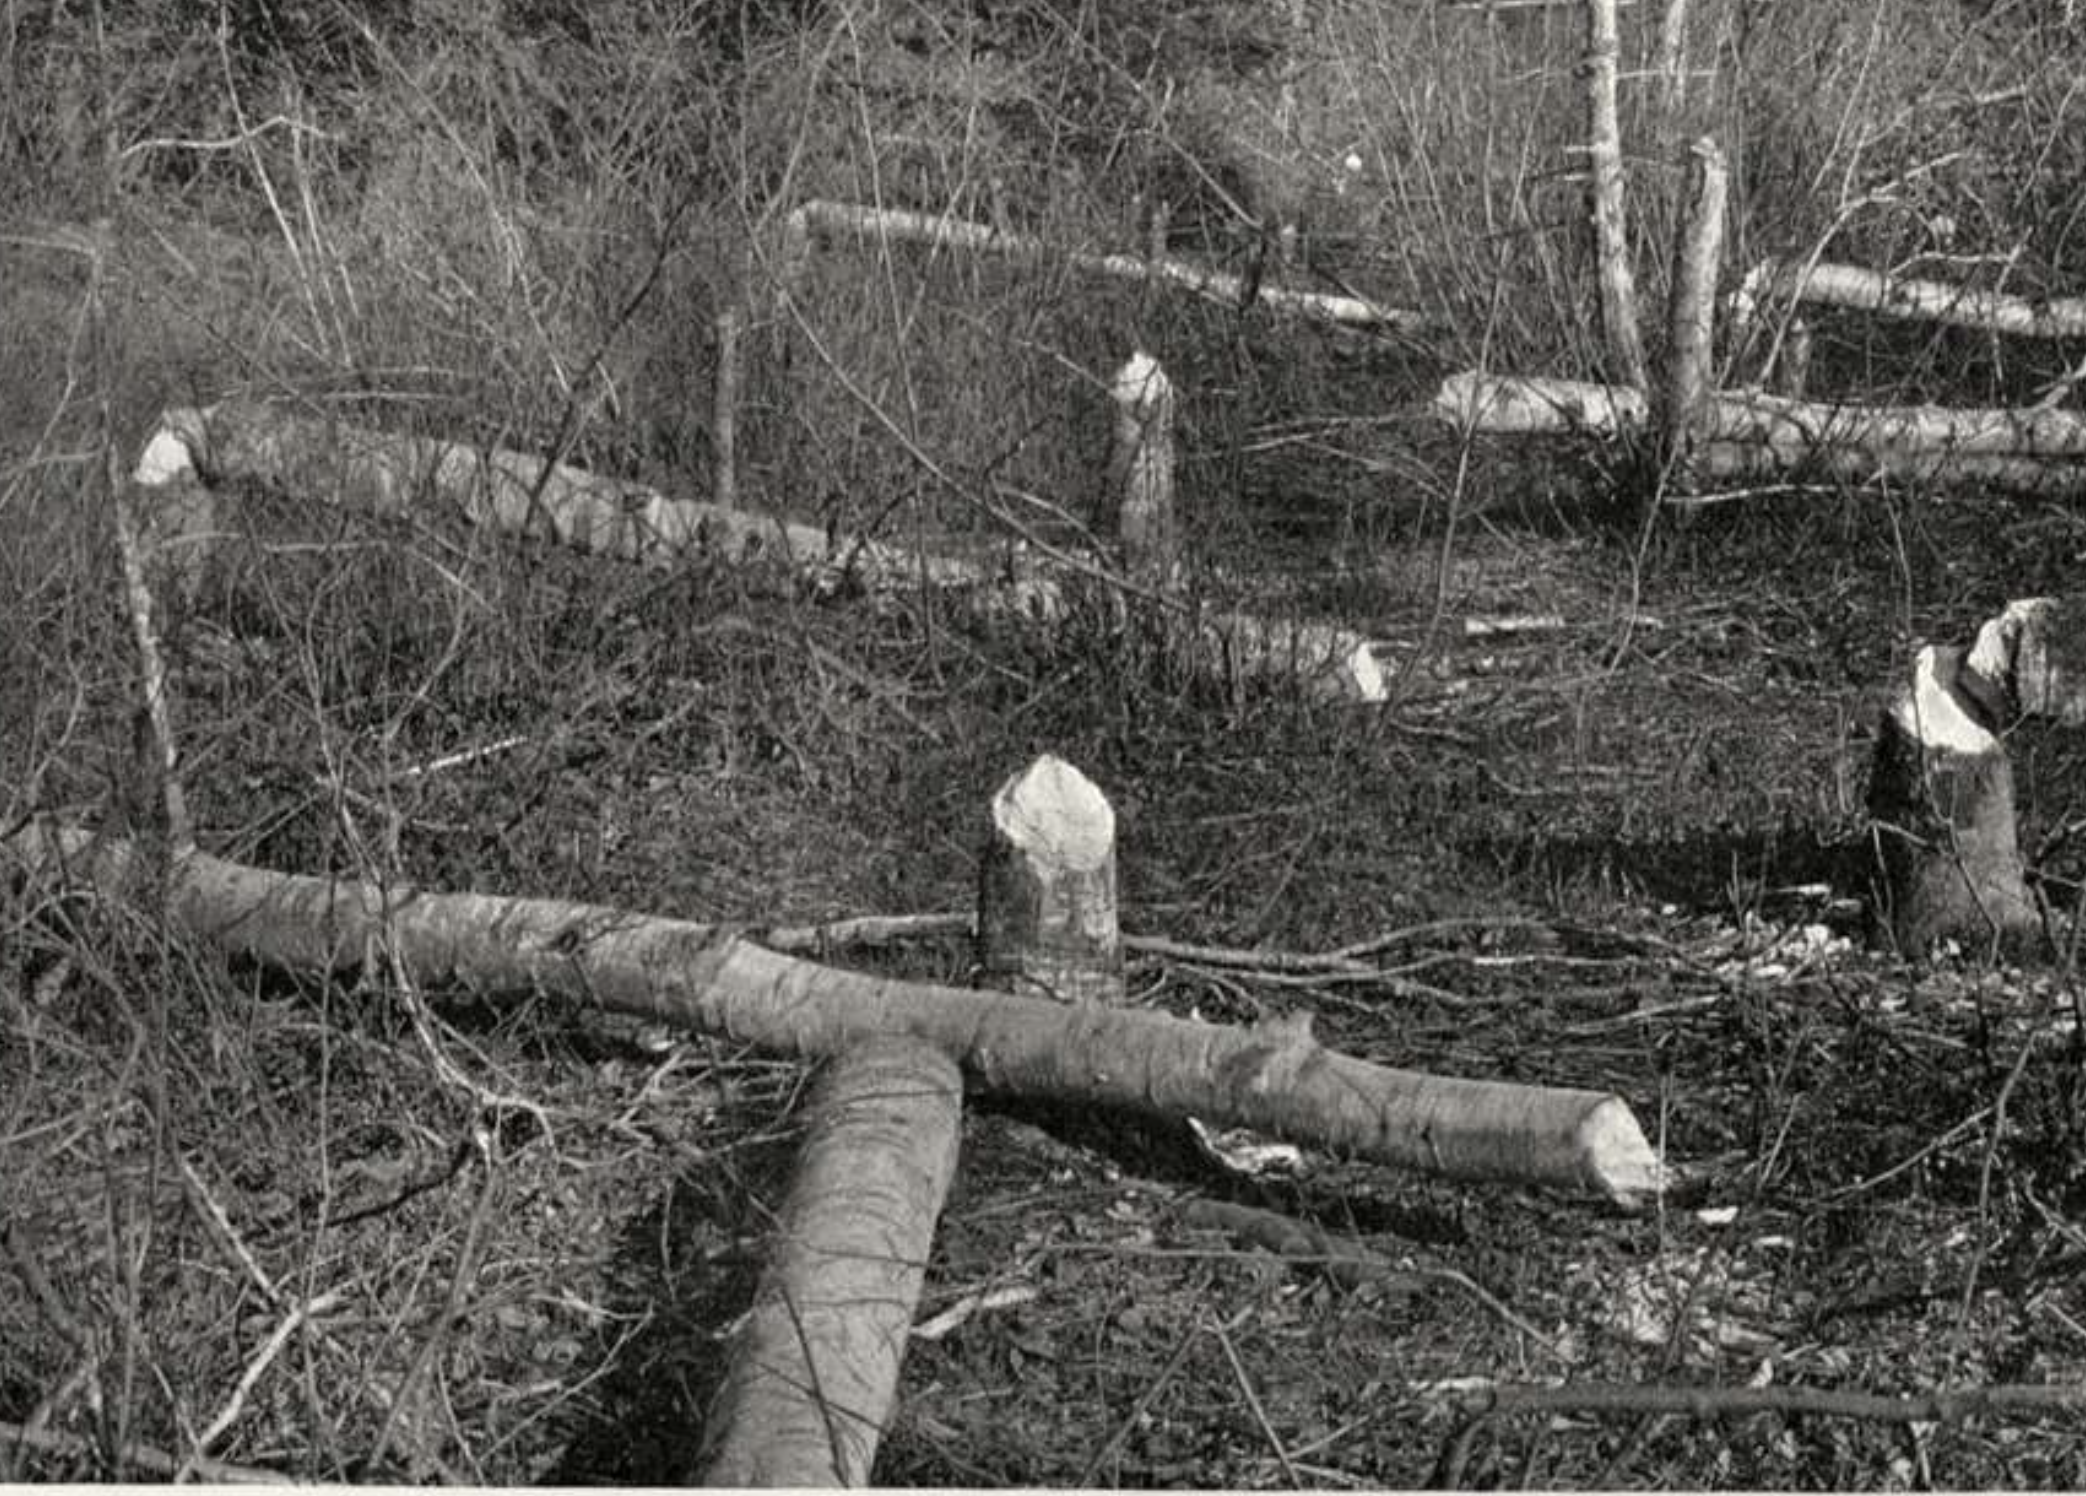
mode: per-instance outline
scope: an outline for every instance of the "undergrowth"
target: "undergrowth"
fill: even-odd
[[[198,586],[159,595],[188,807],[206,849],[270,867],[589,901],[747,927],[971,907],[990,791],[1043,750],[1075,762],[1115,804],[1126,927],[1225,950],[1323,951],[1393,933],[1369,981],[1301,982],[1186,958],[1134,957],[1133,1000],[1229,1023],[1311,1011],[1328,1042],[1387,1063],[1619,1091],[1677,1157],[1716,1165],[1739,1225],[1675,1210],[1647,1219],[1325,1161],[1274,1204],[1379,1242],[1427,1286],[1354,1291],[1178,1229],[1183,1190],[975,1109],[922,1313],[1010,1283],[1034,1295],[915,1350],[878,1476],[894,1483],[1418,1484],[1458,1429],[1457,1377],[1870,1387],[2078,1381],[2083,1133],[2071,974],[1913,974],[1880,958],[1777,955],[1783,931],[1860,932],[1828,899],[1864,894],[1861,787],[1877,696],[1917,637],[1955,637],[2012,597],[2065,586],[2086,541],[2071,510],[1980,495],[1796,490],[1648,526],[1626,453],[1487,448],[1427,412],[1454,369],[1599,377],[1573,7],[1395,6],[1138,5],[241,3],[13,4],[0,37],[0,834],[40,814],[161,845],[164,808],[139,764],[137,664],[118,584],[114,483],[163,408],[246,394],[369,424],[544,452],[688,497],[710,489],[718,315],[745,318],[740,502],[925,548],[1091,539],[1106,478],[1107,380],[1133,349],[1158,356],[1180,390],[1181,500],[1203,585],[1228,604],[1338,621],[1384,642],[1395,703],[1367,711],[1201,673],[1100,592],[1043,632],[930,596],[821,595],[778,564],[637,570],[480,534],[445,514],[372,521],[303,491],[229,490]],[[53,1436],[17,1450],[0,1427],[0,1476],[131,1477],[140,1447],[306,1478],[471,1481],[682,1481],[793,1150],[802,1066],[535,1000],[441,991],[429,1029],[379,964],[337,982],[230,966],[170,920],[149,875],[118,898],[0,885],[0,1423]],[[1732,276],[1764,257],[1821,257],[2039,295],[2086,291],[2082,39],[2045,0],[1969,5],[1707,0],[1692,11],[1686,99],[1664,112],[1648,77],[1624,85],[1638,273],[1655,349],[1685,139],[1709,132],[1733,159]],[[1493,1423],[1467,1442],[1464,1480],[1633,1485],[2080,1484],[2084,1444],[2058,1421],[1985,1419],[1930,1430],[1760,1417]],[[1077,250],[1142,251],[1424,312],[1428,336],[1329,330],[1038,261],[842,241],[780,285],[784,218],[814,197],[960,215]],[[2086,350],[1832,314],[1814,318],[1816,385],[1846,399],[2021,405],[2062,387]],[[2025,828],[2056,899],[2077,897],[2078,746],[2055,733],[2017,745]],[[831,957],[945,983],[970,980],[965,941]],[[1624,11],[1625,71],[1649,69],[1658,6]],[[1541,614],[1558,626],[1488,643],[1463,619]],[[1648,1295],[1655,1333],[1617,1317]]]

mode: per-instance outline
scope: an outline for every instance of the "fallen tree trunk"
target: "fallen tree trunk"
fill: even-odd
[[[729,1368],[706,1420],[703,1480],[707,1485],[736,1487],[857,1487],[867,1484],[894,1397],[934,1233],[957,1162],[962,1084],[954,1062],[939,1049],[913,1041],[887,1039],[862,1044],[828,1064],[811,1098],[809,1127],[750,1314],[733,1343]]]
[[[1896,276],[1856,266],[1826,263],[1807,266],[1770,259],[1749,271],[1731,297],[1733,334],[1741,339],[1769,301],[1820,304],[1867,311],[1896,319],[1932,322],[1957,327],[2039,338],[2086,338],[2086,297],[2041,299]]]
[[[1947,477],[1982,480],[2035,492],[2066,493],[2086,489],[2086,416],[2063,410],[1957,409],[1928,406],[1868,407],[1801,401],[1760,391],[1720,392],[1702,402],[1696,429],[1705,471],[1721,476],[1765,476],[1818,467],[1840,476]],[[1433,404],[1436,415],[1465,429],[1498,434],[1577,434],[1609,437],[1644,427],[1649,405],[1641,391],[1575,380],[1489,375],[1466,371],[1445,380]]]
[[[1380,1066],[1325,1049],[1294,1022],[1245,1029],[1189,1022],[1160,1014],[910,983],[829,968],[767,950],[722,928],[560,901],[380,888],[354,880],[275,873],[196,852],[173,862],[165,904],[173,921],[235,953],[278,966],[330,972],[357,969],[386,941],[424,982],[450,982],[487,993],[548,993],[805,1057],[832,1056],[874,1037],[907,1036],[945,1049],[983,1089],[1139,1108],[1252,1129],[1388,1163],[1459,1178],[1509,1180],[1595,1193],[1628,1205],[1658,1190],[1664,1172],[1627,1105],[1611,1094],[1429,1076]],[[39,822],[0,844],[35,873],[78,877],[120,892],[134,857],[122,843]]]
[[[961,559],[928,555],[716,503],[670,498],[642,484],[614,479],[517,451],[386,432],[344,422],[300,417],[263,404],[228,403],[165,412],[139,466],[160,473],[177,472],[183,453],[209,484],[248,479],[380,515],[410,514],[429,495],[456,508],[472,523],[521,538],[550,540],[571,548],[639,564],[670,567],[693,555],[715,554],[733,562],[771,555],[825,587],[853,580],[873,591],[921,584],[1008,590],[1014,603],[1053,616],[1062,604],[1053,583]]]
[[[294,416],[265,405],[228,404],[166,411],[138,463],[138,483],[174,495],[189,492],[195,473],[213,485],[244,478],[381,515],[407,514],[428,494],[475,524],[624,561],[663,567],[706,554],[737,562],[771,555],[824,590],[852,582],[874,592],[921,586],[959,589],[988,613],[1047,622],[1065,615],[1067,590],[1034,559],[1010,554],[1002,566],[902,549],[869,538],[830,535],[817,527],[703,501],[672,499],[652,489],[514,451],[390,433],[346,423]],[[1182,625],[1181,635],[1198,669],[1224,679],[1236,674],[1298,681],[1307,691],[1336,700],[1384,701],[1386,689],[1366,638],[1337,625],[1212,612]],[[170,533],[162,525],[163,543],[196,567],[193,550],[206,536]]]
[[[783,272],[785,284],[794,284],[802,272],[813,232],[900,241],[1020,260],[1058,259],[1084,272],[1119,279],[1160,282],[1233,307],[1252,304],[1299,317],[1341,325],[1421,332],[1431,325],[1421,312],[1387,307],[1359,297],[1250,285],[1246,278],[1166,258],[1057,249],[1041,239],[1005,231],[983,223],[954,217],[820,200],[802,204],[789,215]]]
[[[1798,400],[1761,391],[1723,391],[1707,396],[1700,407],[1700,435],[1718,441],[1804,449],[1850,447],[1868,451],[1891,449],[1936,456],[1983,455],[2086,460],[2086,415],[2058,409],[1955,408],[1934,406],[1862,406]],[[1433,407],[1440,418],[1490,433],[1583,433],[1609,437],[1644,425],[1649,405],[1642,391],[1576,380],[1488,375],[1465,371],[1445,380]]]

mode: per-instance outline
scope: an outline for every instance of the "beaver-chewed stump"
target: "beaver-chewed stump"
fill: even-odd
[[[2077,606],[2034,598],[2014,603],[1982,627],[1970,652],[1931,645],[1919,649],[1910,681],[1897,692],[1882,716],[1869,797],[1881,867],[1878,921],[1907,956],[1924,957],[1941,941],[1952,940],[1967,950],[2017,957],[2030,953],[2042,933],[2041,915],[2029,889],[2017,832],[2012,768],[2002,733],[2023,716],[2049,716],[2075,726],[2086,719],[2086,634],[2078,625]]]

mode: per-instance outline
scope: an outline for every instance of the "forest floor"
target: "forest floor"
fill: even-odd
[[[166,622],[190,808],[208,849],[281,870],[376,870],[428,886],[562,897],[751,927],[971,908],[990,792],[1041,750],[1079,765],[1116,806],[1125,929],[1216,946],[1302,952],[1376,941],[1381,969],[1337,982],[1184,959],[1132,959],[1132,1002],[1225,1023],[1308,1010],[1329,1046],[1401,1067],[1616,1091],[1704,1188],[1650,1214],[1308,1156],[1299,1172],[1247,1180],[1057,1132],[1025,1108],[977,1102],[932,1261],[920,1332],[875,1473],[902,1485],[2017,1487],[2086,1486],[2086,1437],[2076,1413],[1891,1422],[1819,1411],[1693,1417],[1623,1393],[1605,1410],[1480,1411],[1506,1385],[1931,1391],[2086,1379],[2086,1118],[2076,969],[1913,968],[1866,945],[1863,795],[1874,716],[1913,636],[1960,639],[2007,599],[2058,584],[2086,545],[2086,522],[2064,507],[1968,496],[1801,493],[1720,506],[1687,528],[1561,519],[1538,502],[1540,464],[1506,449],[1477,455],[1479,513],[1308,566],[1243,520],[1226,566],[1263,605],[1316,612],[1384,641],[1395,700],[1368,709],[1201,681],[1098,609],[1049,633],[981,620],[944,601],[814,597],[761,567],[643,572],[424,523],[355,521],[294,494],[241,492],[200,592]],[[489,1113],[438,1069],[381,980],[339,986],[226,965],[143,908],[0,890],[0,1194],[6,1201],[0,1418],[79,1437],[76,1452],[14,1454],[20,1478],[112,1476],[101,1452],[139,1441],[181,1457],[227,1407],[213,1456],[297,1478],[671,1484],[691,1477],[707,1405],[795,1150],[805,1067],[540,1001],[497,1008],[445,993],[443,1046],[462,1073],[540,1108]],[[129,660],[104,526],[59,484],[17,488],[0,717],[7,809],[123,826]],[[2080,895],[2081,748],[2055,732],[2015,741],[2024,836],[2059,907]],[[1193,1210],[1207,1196],[1291,1213],[1367,1245],[1384,1269],[1356,1280],[1238,1244]],[[0,321],[41,358],[67,346],[75,302],[4,273]],[[964,983],[971,953],[959,938],[829,953],[833,962]],[[128,433],[224,372],[138,360],[117,418]],[[2,384],[0,460],[31,451],[58,364]],[[324,1298],[248,1389],[234,1389],[293,1306]],[[1549,627],[1468,637],[1464,620],[1539,615]]]

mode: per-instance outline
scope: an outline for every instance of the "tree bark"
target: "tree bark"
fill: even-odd
[[[1626,179],[1622,158],[1617,99],[1619,44],[1615,0],[1587,0],[1588,37],[1584,68],[1588,95],[1588,151],[1591,180],[1591,213],[1598,267],[1601,317],[1609,356],[1618,379],[1641,390],[1647,384],[1646,365],[1638,322],[1635,286],[1628,240],[1625,197]]]
[[[1882,715],[1867,806],[1874,824],[1882,875],[1879,921],[1907,958],[1923,959],[1942,941],[1954,940],[1967,950],[2019,956],[2030,949],[2042,930],[2038,911],[2027,887],[2017,836],[2011,764],[1986,707],[1963,678],[1961,651],[1926,645],[1915,659],[1913,676]]]
[[[1713,139],[1703,137],[1688,151],[1694,179],[1690,210],[1683,222],[1677,254],[1662,427],[1667,447],[1670,480],[1683,493],[1691,490],[1695,481],[1694,461],[1702,410],[1711,391],[1716,280],[1720,266],[1728,175],[1723,154]],[[1681,0],[1670,0],[1668,15]]]
[[[822,590],[853,584],[883,592],[922,585],[959,589],[989,615],[1048,622],[1064,615],[1065,586],[1034,563],[994,567],[960,558],[913,552],[864,537],[835,537],[816,527],[707,502],[667,498],[652,489],[506,449],[487,449],[290,415],[260,404],[167,410],[148,447],[159,469],[192,471],[211,484],[246,478],[381,515],[405,514],[428,494],[477,524],[520,537],[545,539],[609,558],[666,568],[706,553],[737,561],[773,555]],[[1196,668],[1227,679],[1232,672],[1297,680],[1305,691],[1338,700],[1382,701],[1384,685],[1364,637],[1336,625],[1219,614],[1181,632]]]
[[[810,1124],[750,1314],[732,1346],[730,1365],[706,1421],[705,1484],[735,1487],[859,1487],[867,1484],[894,1398],[934,1234],[957,1162],[962,1088],[956,1065],[942,1051],[917,1041],[886,1039],[864,1043],[828,1064],[812,1095]]]
[[[2058,409],[1963,409],[1929,406],[1869,407],[1800,401],[1759,391],[1713,393],[1704,401],[1697,430],[1703,474],[1721,477],[1772,477],[1812,470],[1856,480],[1885,475],[1905,480],[1983,481],[2026,492],[2061,494],[2086,492],[2086,416]],[[1609,437],[1642,428],[1647,420],[1647,402],[1639,390],[1572,380],[1487,375],[1463,371],[1446,379],[1433,404],[1437,416],[1462,428],[1497,434],[1573,434]]]
[[[875,590],[922,584],[1008,590],[1011,606],[1057,610],[1057,589],[1044,578],[1003,579],[985,564],[906,551],[866,537],[834,536],[817,527],[708,502],[671,499],[642,484],[609,478],[516,451],[385,432],[344,422],[300,417],[257,403],[164,412],[153,446],[169,435],[182,444],[206,483],[250,479],[380,515],[410,514],[426,494],[454,507],[473,523],[523,538],[544,539],[610,558],[656,566],[674,566],[692,554],[721,554],[732,561],[773,554],[823,587],[852,581]]]
[[[1969,652],[1925,646],[1916,656],[1911,679],[1896,693],[1881,722],[1870,791],[1882,875],[1880,920],[1908,956],[1923,957],[1942,939],[2023,957],[2037,941],[2042,925],[2026,884],[2016,825],[2012,771],[2001,733],[2026,716],[2086,726],[2086,628],[2081,628],[2076,604],[2048,597],[2017,600],[1982,625]]]
[[[1105,797],[1079,769],[1047,753],[1002,785],[990,804],[990,829],[980,864],[977,937],[978,963],[987,977],[1007,984],[1009,989],[1070,1003],[1114,1005],[1123,999],[1122,949],[1118,917],[1114,812]]]
[[[1164,283],[1231,308],[1241,305],[1248,292],[1244,278],[1157,256],[1060,250],[1037,238],[1001,232],[989,225],[955,217],[814,200],[798,207],[789,217],[786,238],[790,255],[800,260],[814,232],[896,240],[1024,260],[1058,259],[1086,273],[1126,280]],[[1307,320],[1418,333],[1431,325],[1423,313],[1388,307],[1361,298],[1262,286],[1253,297],[1254,305]]]
[[[1171,382],[1156,360],[1140,351],[1132,355],[1115,376],[1110,393],[1115,409],[1112,445],[1107,467],[1111,511],[1109,525],[1121,547],[1126,566],[1135,574],[1153,579],[1163,588],[1170,587],[1181,574],[1182,550],[1175,491],[1174,415],[1175,397]]]
[[[831,1056],[874,1036],[905,1035],[947,1050],[982,1089],[1198,1116],[1214,1126],[1242,1126],[1305,1143],[1456,1178],[1509,1180],[1595,1193],[1628,1206],[1658,1190],[1665,1172],[1626,1104],[1611,1094],[1429,1076],[1380,1066],[1327,1050],[1291,1023],[1245,1029],[1196,1023],[1144,1011],[1063,1005],[1045,1000],[910,983],[837,970],[767,951],[725,929],[565,902],[377,887],[352,880],[275,873],[196,852],[174,862],[166,906],[178,926],[262,963],[327,972],[357,969],[385,941],[425,983],[457,983],[488,994],[551,993],[602,1008],[689,1026],[796,1056]],[[120,892],[138,860],[123,843],[36,822],[0,845],[35,872],[84,878]]]
[[[1827,263],[1806,266],[1768,259],[1748,272],[1732,299],[1733,336],[1742,338],[1767,302],[1781,300],[1862,310],[1895,319],[1931,322],[1957,327],[2035,338],[2086,338],[2086,296],[2039,299],[1893,275],[1856,266]]]

